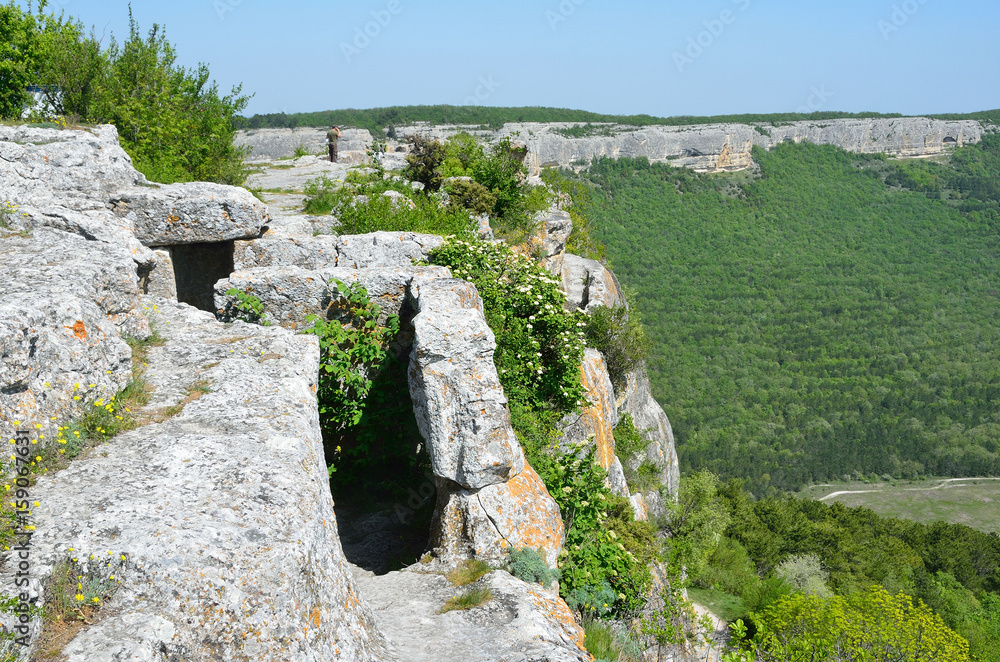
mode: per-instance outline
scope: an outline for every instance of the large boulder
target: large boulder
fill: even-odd
[[[410,392],[420,432],[427,442],[435,475],[455,482],[468,490],[508,481],[524,469],[524,460],[519,443],[511,427],[507,401],[493,362],[496,345],[494,335],[485,320],[482,301],[473,284],[457,279],[434,279],[418,278],[410,285],[418,311],[412,322],[415,334],[409,369]]]
[[[362,235],[347,235],[339,237],[337,244],[338,258],[337,267],[363,268],[387,266],[410,265],[415,260],[426,260],[430,251],[445,242],[442,236],[409,232],[376,232]]]
[[[107,208],[107,201],[114,192],[146,183],[145,177],[134,169],[130,158],[119,145],[116,128],[104,125],[85,130],[36,129],[23,126],[0,126],[0,202],[13,204],[18,210],[9,218],[14,229],[29,232],[35,228],[50,227],[127,249],[138,264],[147,269],[155,262],[154,255],[135,238],[131,221],[117,217]]]
[[[478,490],[468,490],[451,481],[438,479],[438,496],[431,542],[436,557],[449,566],[461,559],[476,558],[498,566],[506,564],[508,550],[529,548],[540,551],[550,567],[556,567],[560,550],[564,542],[564,526],[558,506],[549,496],[544,484],[530,465],[525,464],[525,469],[507,482],[490,485]]]
[[[562,210],[555,209],[550,211],[542,220],[540,224],[541,232],[541,242],[543,250],[542,256],[547,259],[560,255],[565,251],[566,245],[573,228],[572,220],[569,213]]]
[[[567,297],[565,305],[567,310],[581,310],[588,312],[597,306],[613,307],[625,305],[625,297],[616,276],[598,261],[584,258],[568,253],[564,253],[557,269],[552,268],[558,262],[550,260],[549,265],[554,274],[561,278],[563,290]]]
[[[57,200],[61,204],[73,209],[78,202],[99,199],[106,200],[117,191],[146,183],[145,177],[133,168],[131,158],[119,145],[117,129],[107,124],[80,130],[60,130],[0,125],[0,188],[5,198],[21,204]]]
[[[195,243],[209,243],[256,237],[260,235],[269,218],[267,207],[243,188],[203,182],[192,182],[167,185],[157,185],[121,190],[112,194],[108,201],[117,215],[127,218],[132,222],[136,236],[145,246],[160,246]]]
[[[229,278],[218,281],[215,286],[215,304],[217,312],[223,319],[232,319],[234,298],[225,293],[232,287],[259,297],[271,322],[292,329],[300,329],[310,326],[305,320],[310,314],[330,318],[337,318],[339,289],[332,279],[338,279],[348,285],[361,285],[365,287],[371,300],[381,307],[379,322],[385,324],[388,316],[406,314],[408,287],[414,278],[450,278],[451,274],[447,268],[436,266],[419,267],[408,266],[361,269],[330,267],[313,270],[295,266],[255,267],[233,273]]]
[[[0,438],[5,440],[13,436],[15,420],[50,442],[56,438],[54,418],[63,421],[79,416],[85,402],[100,397],[109,397],[122,389],[131,378],[131,351],[120,336],[146,338],[151,330],[141,309],[135,263],[126,249],[48,228],[39,228],[30,236],[0,238],[0,281],[5,284],[0,296]]]
[[[308,269],[319,269],[330,267],[361,269],[411,266],[415,261],[426,260],[430,251],[444,243],[441,236],[406,232],[378,232],[360,235],[300,237],[268,232],[264,237],[251,241],[235,241],[234,264],[236,270],[241,270],[267,266],[296,266]]]
[[[108,616],[84,629],[61,652],[69,662],[111,662],[115,660],[388,660],[383,636],[370,609],[362,602],[339,543],[328,483],[315,397],[318,362],[317,340],[282,329],[243,324],[226,327],[208,314],[185,305],[158,300],[158,309],[168,342],[151,350],[149,378],[164,404],[174,404],[194,387],[209,391],[196,400],[190,397],[177,416],[121,435],[59,473],[41,478],[30,493],[41,505],[34,508],[30,593],[40,597],[42,583],[58,562],[76,557],[105,581],[113,570],[122,584],[101,611]],[[15,564],[7,562],[0,577],[4,589],[12,590]],[[36,641],[42,618],[32,619],[32,641]],[[116,560],[108,571],[100,560]],[[121,555],[128,563],[115,571]]]
[[[235,241],[234,246],[234,270],[239,271],[260,267],[281,266],[295,266],[313,270],[337,266],[337,237],[327,235],[314,237],[305,237],[275,234],[269,232],[264,237],[249,241]]]

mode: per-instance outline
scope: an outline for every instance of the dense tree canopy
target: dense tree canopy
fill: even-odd
[[[26,12],[12,1],[0,9],[0,119],[20,119],[26,110],[32,110],[32,120],[44,120],[59,116],[72,123],[112,123],[118,128],[122,146],[131,156],[137,169],[153,181],[167,182],[204,180],[241,185],[246,177],[242,152],[233,145],[235,117],[249,101],[236,86],[229,95],[221,95],[205,64],[189,70],[176,64],[176,53],[160,25],[154,25],[144,37],[131,15],[128,39],[120,44],[112,37],[106,49],[92,36],[86,35],[82,24],[64,16],[46,12],[42,1],[36,13]],[[41,105],[33,109],[28,85],[43,91]]]
[[[605,243],[620,280],[636,290],[653,343],[651,375],[655,393],[673,422],[684,470],[708,468],[725,477],[741,476],[758,495],[819,480],[862,474],[969,476],[1000,473],[1000,293],[995,286],[1000,276],[999,134],[988,134],[981,144],[962,148],[948,162],[898,162],[876,155],[853,155],[831,146],[783,144],[768,152],[754,151],[760,171],[708,176],[640,160],[599,161],[584,175],[593,186],[587,207],[592,233]]]

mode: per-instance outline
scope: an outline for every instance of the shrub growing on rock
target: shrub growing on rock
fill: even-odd
[[[428,259],[431,263],[449,267],[454,275],[474,283],[483,300],[485,317],[497,340],[497,348],[494,357],[500,379],[508,398],[515,398],[534,406],[570,412],[582,403],[585,392],[581,384],[580,367],[584,349],[583,338],[583,314],[566,312],[562,307],[566,297],[559,289],[559,281],[542,268],[503,244],[489,244],[452,239],[431,252]]]
[[[509,549],[508,554],[508,561],[510,573],[523,581],[537,583],[547,586],[558,580],[560,575],[559,571],[549,568],[543,556],[539,551],[529,548]]]
[[[497,195],[484,186],[474,181],[459,179],[447,183],[446,188],[450,198],[450,205],[462,209],[467,210],[473,214],[478,215],[491,214],[496,206]]]
[[[406,158],[408,164],[403,175],[412,181],[423,183],[425,192],[439,191],[444,177],[441,166],[446,156],[446,149],[439,141],[418,134],[409,136],[408,140],[411,146],[410,151]]]
[[[650,344],[640,320],[638,309],[634,306],[617,306],[610,308],[603,306],[596,307],[590,313],[586,328],[588,345],[600,350],[604,356],[612,383],[618,391],[625,386],[628,374],[637,369],[648,355]]]

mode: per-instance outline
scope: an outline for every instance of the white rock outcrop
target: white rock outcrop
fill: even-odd
[[[131,378],[131,351],[121,336],[144,338],[150,334],[149,325],[140,308],[136,265],[127,249],[103,242],[89,241],[77,235],[45,227],[35,230],[31,236],[11,236],[0,238],[0,342],[0,438],[13,439],[17,420],[41,437],[42,447],[57,438],[58,421],[79,416],[86,398],[109,397],[123,388]]]
[[[59,473],[42,479],[31,489],[37,531],[32,540],[35,590],[56,562],[72,557],[83,560],[125,556],[128,564],[117,572],[122,584],[106,608],[110,615],[82,632],[62,651],[69,662],[111,662],[115,660],[385,660],[385,643],[372,612],[361,601],[340,547],[329,489],[315,400],[319,348],[315,339],[285,330],[238,323],[229,328],[190,306],[158,300],[158,321],[169,341],[150,352],[151,379],[158,392],[180,394],[197,381],[209,390],[172,418],[121,435]],[[5,587],[12,577],[10,569],[2,574]]]

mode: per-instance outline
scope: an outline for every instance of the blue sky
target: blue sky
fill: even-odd
[[[184,65],[206,62],[223,90],[242,81],[245,91],[254,93],[246,114],[418,104],[542,105],[620,114],[685,115],[832,110],[919,113],[962,112],[1000,108],[1000,3],[977,0],[717,0],[611,2],[607,0],[474,1],[386,0],[337,1],[289,0],[280,4],[261,0],[132,0],[133,12],[143,31],[155,23],[163,24]],[[128,31],[128,0],[50,0],[50,7],[71,14],[100,35],[112,32],[120,41]]]

